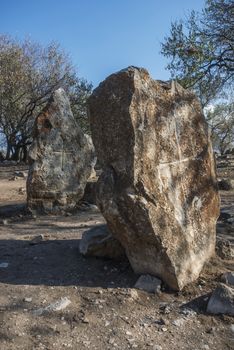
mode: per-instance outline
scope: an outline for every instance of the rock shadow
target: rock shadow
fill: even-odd
[[[79,239],[57,239],[55,240],[46,240],[36,244],[30,244],[30,240],[0,240],[0,262],[8,262],[8,268],[0,268],[0,283],[19,285],[37,285],[60,286],[76,286],[91,287],[114,288],[121,287],[128,288],[133,286],[137,278],[130,266],[126,257],[119,261],[107,259],[91,257],[83,257],[79,251]]]

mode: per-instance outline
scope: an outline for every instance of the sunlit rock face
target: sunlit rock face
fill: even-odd
[[[205,262],[214,254],[216,230],[216,221],[219,214],[219,202],[213,153],[207,127],[200,104],[194,94],[173,82],[153,81],[145,69],[130,67],[110,76],[95,89],[89,100],[89,110],[93,140],[99,161],[102,163],[103,172],[99,179],[96,192],[97,203],[107,222],[110,230],[123,246],[135,272],[141,274],[150,274],[162,278],[172,289],[179,290],[197,278]]]
[[[73,208],[83,195],[86,183],[92,171],[95,162],[94,151],[91,139],[85,135],[77,124],[72,114],[69,101],[63,89],[58,89],[54,93],[44,110],[40,113],[35,122],[33,142],[29,151],[29,160],[30,164],[27,185],[27,192],[28,206],[30,209],[44,212],[49,212],[62,209],[65,210]]]

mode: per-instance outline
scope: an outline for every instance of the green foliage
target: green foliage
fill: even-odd
[[[200,98],[203,106],[207,104],[228,86],[233,83],[234,77],[234,4],[232,0],[207,0],[204,10],[200,14],[192,12],[185,21],[179,21],[172,23],[170,34],[162,44],[162,48],[161,53],[170,60],[167,68],[171,73],[173,79],[177,79],[184,87],[194,89]]]
[[[75,117],[82,121],[82,126],[88,129],[88,123],[86,113],[86,99],[91,91],[91,85],[84,80],[78,79],[75,69],[69,57],[60,47],[57,43],[50,43],[46,48],[29,40],[20,41],[5,35],[0,35],[0,132],[4,135],[7,142],[7,157],[18,160],[21,153],[24,160],[27,154],[27,147],[31,142],[31,136],[32,128],[35,118],[47,102],[53,92],[60,87],[64,88],[71,100],[72,104],[72,108],[75,112]]]
[[[219,104],[212,108],[208,109],[206,114],[206,118],[210,127],[211,133],[211,137],[213,142],[214,148],[222,154],[224,154],[227,149],[234,147],[234,102],[229,103],[225,103]]]

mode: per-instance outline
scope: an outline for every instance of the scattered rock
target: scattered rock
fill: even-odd
[[[44,212],[52,212],[58,210],[68,210],[74,207],[83,196],[86,183],[91,173],[95,163],[94,149],[92,143],[91,138],[83,133],[81,129],[77,124],[71,110],[69,101],[63,89],[61,88],[55,91],[47,105],[35,120],[33,138],[33,142],[29,150],[29,170],[27,182],[28,207],[32,210],[36,210]]]
[[[137,289],[143,290],[150,293],[156,293],[160,291],[161,287],[161,280],[155,277],[148,275],[143,275],[141,276],[140,276],[136,283],[134,287]]]
[[[179,290],[192,281],[196,280],[205,262],[214,254],[216,234],[216,221],[219,214],[219,197],[213,152],[207,126],[200,103],[193,93],[174,82],[162,82],[151,79],[147,71],[142,68],[130,67],[110,76],[95,89],[88,102],[91,122],[91,130],[96,152],[103,171],[98,180],[96,190],[97,203],[114,237],[120,241],[135,273],[155,275],[165,281],[172,289]]]
[[[18,180],[18,177],[17,176],[13,176],[9,178],[9,181],[14,181]]]
[[[41,243],[44,239],[44,235],[42,234],[41,234],[37,236],[32,239],[29,243],[31,245],[33,245]]]
[[[212,293],[207,306],[207,312],[213,314],[227,314],[233,316],[234,316],[234,289],[223,284],[220,284]]]
[[[106,225],[99,225],[87,231],[85,231],[80,242],[79,247],[80,253],[87,256],[92,256],[112,258],[118,258],[124,255],[125,253],[123,248],[117,239],[114,238],[108,229]]]
[[[19,171],[15,171],[14,174],[17,178],[18,177],[26,179],[27,177],[27,173],[25,172]]]
[[[153,350],[163,350],[162,346],[158,345],[154,345],[153,348]]]
[[[223,179],[219,181],[218,180],[218,184],[219,190],[228,191],[232,190],[233,189],[231,181],[228,179]]]
[[[20,195],[21,193],[22,195],[26,193],[26,188],[22,187],[20,187],[18,191]]]
[[[59,311],[64,309],[72,302],[66,297],[64,297],[59,300],[53,303],[52,303],[46,307],[38,309],[33,311],[33,314],[37,315],[41,315],[46,312],[55,311]]]
[[[182,314],[188,317],[192,317],[197,315],[196,311],[193,310],[188,308],[183,307],[180,312]]]
[[[234,285],[234,272],[225,272],[221,277],[221,281],[226,284],[233,285]]]
[[[6,262],[2,262],[1,264],[0,262],[0,268],[7,268],[9,265],[10,264]]]
[[[8,224],[8,220],[7,219],[3,219],[0,221],[2,225],[7,225]]]
[[[173,321],[172,322],[173,325],[177,327],[180,327],[184,324],[185,320],[186,319],[180,318],[178,319],[177,319]]]
[[[25,297],[23,300],[26,302],[30,303],[31,301],[32,303],[32,298],[30,297]]]
[[[139,299],[139,295],[137,291],[138,290],[132,289],[131,288],[128,294],[129,295],[129,299],[134,300],[135,301]]]

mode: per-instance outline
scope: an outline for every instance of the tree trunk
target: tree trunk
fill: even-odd
[[[5,156],[6,160],[8,160],[10,159],[11,150],[11,146],[8,140],[7,141],[7,147],[6,158]]]

